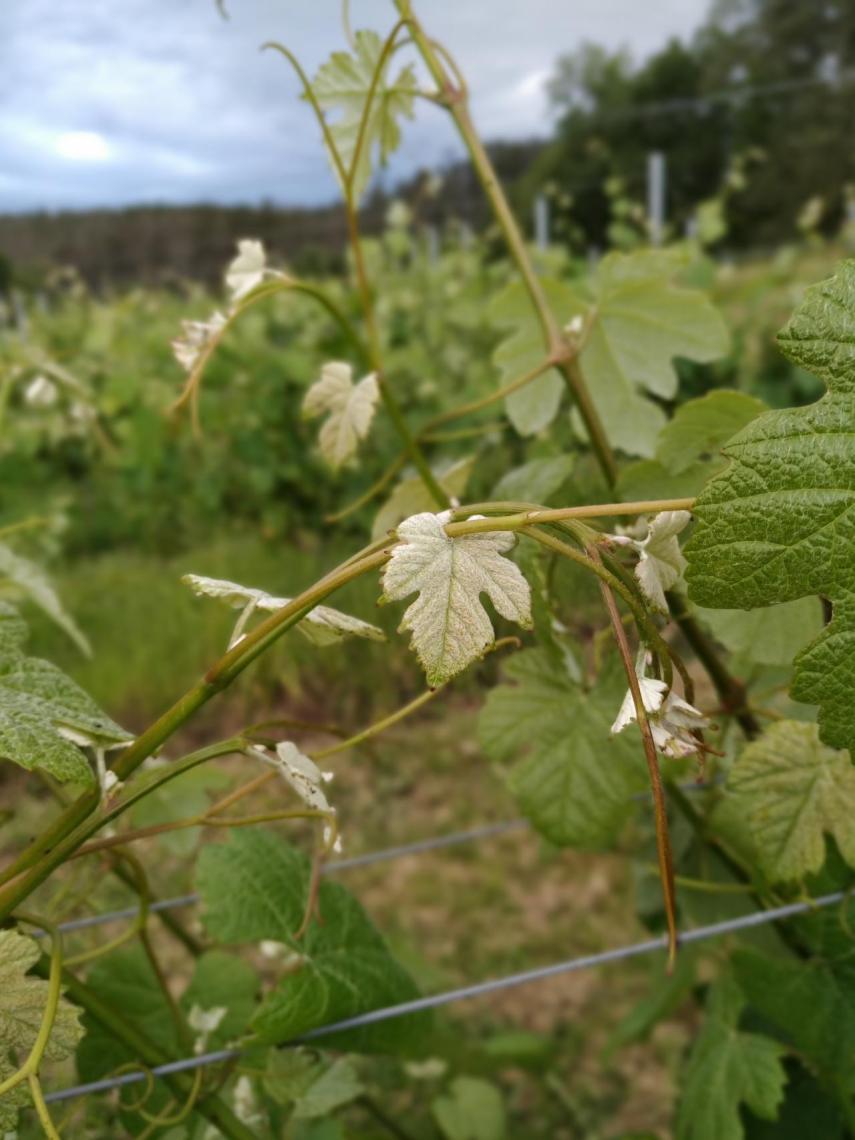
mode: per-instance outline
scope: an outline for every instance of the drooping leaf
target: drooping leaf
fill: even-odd
[[[449,538],[444,529],[452,517],[451,512],[436,514],[425,513],[410,517],[398,527],[399,541],[383,571],[383,600],[402,600],[417,592],[419,596],[405,611],[400,628],[411,632],[413,645],[431,685],[443,684],[477,658],[494,642],[493,626],[480,598],[486,592],[500,615],[525,627],[532,626],[530,588],[516,564],[501,556],[512,548],[515,540],[509,532],[483,532]]]
[[[247,829],[233,832],[227,844],[205,846],[197,863],[197,883],[205,906],[204,920],[211,935],[222,943],[242,943],[272,940],[289,945],[294,954],[274,991],[267,996],[252,1023],[263,1042],[277,1043],[292,1039],[311,1029],[379,1007],[406,1001],[418,995],[413,982],[395,960],[353,896],[340,885],[325,880],[320,887],[319,910],[323,922],[313,922],[300,940],[294,938],[303,918],[309,884],[310,867],[305,857],[268,832]],[[331,1046],[381,1052],[403,1046],[414,1035],[425,1032],[425,1015],[409,1015],[324,1038]]]
[[[624,682],[607,676],[594,690],[587,689],[542,650],[528,650],[515,655],[504,667],[505,681],[490,692],[479,719],[479,736],[485,752],[496,761],[516,761],[509,775],[509,787],[534,826],[552,843],[589,849],[601,848],[611,843],[633,809],[631,796],[646,786],[645,764],[639,740],[628,735],[610,736],[611,722],[623,695]]]
[[[4,543],[0,543],[0,591],[4,591],[10,583],[17,594],[32,601],[71,638],[84,654],[89,655],[91,650],[88,640],[62,605],[57,594],[43,569],[35,563],[19,555]]]
[[[552,457],[531,460],[523,465],[505,473],[493,489],[491,498],[498,501],[519,501],[546,504],[551,496],[555,494],[572,473],[575,463],[573,454],[565,454]]]
[[[21,1064],[26,1059],[39,1034],[47,1001],[49,981],[28,974],[43,953],[37,942],[11,929],[0,930],[0,1056],[7,1059],[10,1051],[15,1049]],[[73,1054],[83,1034],[79,1021],[80,1009],[61,996],[44,1055],[48,1060],[60,1060]]]
[[[729,978],[717,984],[708,1001],[707,1014],[701,1034],[696,1041],[681,1081],[682,1094],[677,1116],[676,1140],[743,1140],[745,1134],[740,1115],[740,1107],[743,1103],[756,1115],[764,1119],[776,1120],[783,1096],[786,1074],[781,1061],[785,1051],[780,1043],[768,1037],[739,1031],[738,1021],[743,1002],[739,989]]]
[[[264,281],[266,270],[266,255],[262,242],[255,240],[243,239],[238,242],[238,254],[230,263],[225,274],[225,284],[231,294],[233,303],[240,301]]]
[[[461,1076],[453,1080],[447,1094],[437,1097],[430,1106],[442,1134],[447,1140],[505,1140],[507,1126],[504,1106],[501,1094],[494,1084],[477,1077]]]
[[[319,646],[334,644],[349,635],[380,641],[387,640],[384,632],[378,627],[330,607],[318,606],[296,624],[296,628],[312,643]],[[180,579],[199,596],[212,597],[235,609],[275,612],[291,602],[290,598],[273,596],[262,590],[244,586],[228,581],[188,573]]]
[[[372,539],[378,539],[393,529],[406,518],[434,509],[436,505],[433,497],[420,475],[412,475],[405,478],[398,483],[387,501],[379,510],[372,526]],[[459,500],[463,494],[474,466],[474,457],[466,457],[441,470],[433,471],[440,486],[452,500]]]
[[[367,435],[379,397],[379,389],[376,373],[371,373],[354,385],[351,365],[344,362],[332,362],[322,366],[321,377],[308,389],[303,402],[303,416],[309,418],[327,414],[319,435],[319,446],[324,457],[335,470],[355,455],[359,442]]]
[[[855,830],[851,824],[855,814],[855,769],[847,752],[832,750],[820,742],[816,725],[808,722],[780,721],[769,726],[762,735],[744,748],[729,772],[727,786],[747,818],[764,872],[775,882],[799,880],[821,868],[825,857],[825,835],[833,836],[845,861],[855,868]]]
[[[626,255],[613,252],[602,260],[591,280],[590,310],[592,318],[578,363],[611,444],[628,454],[651,457],[655,451],[657,437],[665,422],[665,414],[649,397],[669,400],[676,396],[678,380],[673,361],[676,356],[699,362],[713,361],[727,350],[729,336],[720,315],[702,292],[672,284],[678,266],[673,258],[656,251],[641,251]]]
[[[330,130],[347,174],[352,169],[361,123],[383,49],[382,38],[373,31],[361,30],[355,33],[355,55],[342,51],[334,52],[326,63],[321,66],[312,84],[314,94],[322,109],[333,114]],[[353,179],[354,198],[360,198],[370,179],[374,154],[378,152],[382,164],[400,145],[400,118],[412,116],[413,99],[418,87],[411,64],[400,70],[392,82],[387,82],[388,60],[375,88]]]
[[[810,407],[764,413],[724,448],[732,464],[708,484],[695,506],[696,530],[685,549],[691,597],[699,604],[716,608],[755,608],[817,594],[830,598],[835,616],[819,637],[795,658],[792,696],[797,700],[820,705],[821,738],[832,747],[855,749],[855,704],[850,697],[855,687],[855,561],[851,556],[855,534],[855,262],[844,262],[834,277],[808,290],[803,301],[779,339],[783,351],[799,365],[810,368],[828,384],[828,394]]]
[[[10,617],[5,641],[13,648],[9,657],[0,656],[0,758],[10,760],[27,769],[42,768],[61,782],[92,783],[93,775],[89,761],[78,746],[114,747],[130,741],[131,736],[111,720],[85,692],[57,668],[48,662],[23,656],[17,648],[22,630]]]
[[[495,327],[512,330],[493,352],[493,362],[499,371],[499,386],[505,386],[536,368],[547,356],[542,328],[522,282],[513,280],[490,303],[487,310],[488,319]],[[563,381],[557,371],[552,368],[507,397],[505,405],[509,419],[518,433],[525,436],[533,435],[550,424],[558,411],[563,390]],[[541,285],[553,309],[569,320],[584,308],[584,303],[576,292],[563,283],[550,279],[542,279]]]
[[[666,590],[670,590],[681,579],[686,564],[677,537],[687,526],[691,517],[688,511],[662,511],[650,520],[647,537],[637,545],[640,556],[635,569],[635,575],[647,600],[658,612],[667,613]]]

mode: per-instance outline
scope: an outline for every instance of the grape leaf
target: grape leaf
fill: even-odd
[[[448,1140],[504,1140],[506,1133],[506,1116],[501,1094],[494,1084],[477,1077],[461,1076],[453,1080],[448,1093],[438,1097],[432,1103],[431,1110],[444,1137]]]
[[[729,651],[745,662],[767,665],[789,665],[797,653],[822,632],[823,626],[822,606],[817,598],[807,597],[758,610],[717,610],[695,607],[697,616]]]
[[[641,251],[630,254],[613,253],[604,258],[593,275],[590,292],[590,321],[579,363],[594,403],[612,444],[630,455],[653,456],[657,437],[665,422],[665,414],[648,396],[671,400],[677,395],[678,378],[672,360],[680,356],[698,362],[712,361],[726,352],[729,340],[724,322],[703,292],[672,284],[678,264],[675,258],[656,251]]]
[[[16,609],[8,603],[0,601],[0,661],[21,655],[21,648],[27,639],[27,625],[20,617]]]
[[[18,594],[29,599],[36,605],[71,638],[82,652],[87,655],[91,655],[91,648],[86,637],[62,605],[57,594],[43,569],[35,563],[19,555],[4,543],[0,543],[0,588],[5,588],[4,577],[12,584]]]
[[[547,356],[542,328],[522,282],[515,280],[507,285],[488,305],[487,314],[490,323],[498,328],[514,330],[495,348],[492,359],[500,374],[499,382],[501,386],[512,382],[538,366]],[[505,405],[508,417],[518,433],[526,436],[535,434],[550,424],[558,411],[563,390],[563,382],[559,373],[553,369],[544,373],[506,398]],[[570,319],[585,306],[577,293],[564,284],[552,279],[541,279],[541,286],[554,311]]]
[[[480,599],[486,592],[499,614],[527,628],[531,627],[531,596],[528,584],[516,564],[501,556],[514,546],[514,536],[508,532],[483,532],[449,538],[444,527],[452,518],[451,511],[438,514],[424,513],[410,517],[397,528],[399,541],[383,571],[383,601],[403,599],[418,591],[419,597],[406,609],[399,629],[412,632],[413,645],[431,686],[446,682],[483,653],[495,641],[492,623]]]
[[[324,111],[338,113],[338,117],[330,123],[330,130],[345,169],[352,176],[354,197],[358,199],[364,191],[370,178],[372,166],[372,152],[378,151],[382,164],[398,148],[401,138],[399,119],[403,116],[412,117],[414,96],[418,89],[412,65],[405,66],[391,83],[386,82],[387,63],[374,92],[355,172],[351,173],[361,122],[383,48],[383,42],[376,32],[361,29],[354,34],[355,54],[337,50],[320,68],[312,84],[315,97]]]
[[[301,924],[308,891],[310,870],[307,858],[269,832],[253,829],[232,832],[229,843],[203,847],[197,866],[197,884],[205,906],[204,921],[213,938],[224,943],[240,943],[274,940],[291,947],[295,956],[273,992],[266,997],[252,1023],[263,1042],[278,1043],[291,1039],[312,1028],[418,996],[412,980],[393,958],[355,898],[339,884],[324,881],[320,887],[319,910],[323,922],[313,922],[299,942],[293,937]],[[423,1033],[428,1022],[424,1015],[411,1015],[324,1038],[331,1046],[377,1052],[402,1047],[412,1036]]]
[[[343,362],[332,362],[322,366],[321,377],[307,390],[303,403],[303,414],[306,419],[329,413],[319,432],[319,445],[322,455],[334,469],[338,469],[355,454],[359,443],[367,435],[379,397],[379,389],[376,373],[371,373],[354,385],[351,366]]]
[[[752,950],[740,949],[731,958],[734,974],[750,1005],[805,1057],[828,1090],[851,1097],[855,1091],[855,1001],[850,968],[817,956],[809,963],[764,955]],[[851,940],[846,955],[851,958]]]
[[[10,929],[0,931],[0,1056],[7,1058],[11,1049],[17,1051],[21,1064],[32,1048],[39,1033],[47,1001],[49,981],[28,974],[40,957],[41,949],[35,940]],[[61,1060],[74,1052],[83,1034],[79,1021],[80,1010],[61,996],[44,1056],[50,1060]]]
[[[855,262],[848,261],[830,279],[808,289],[802,303],[778,339],[782,350],[799,365],[810,368],[829,385],[827,395],[809,407],[764,413],[724,448],[732,463],[727,470],[710,481],[695,506],[696,530],[685,549],[691,597],[699,604],[710,607],[751,609],[819,593],[833,601],[833,621],[794,661],[793,698],[818,705],[821,737],[830,746],[855,750],[855,704],[850,697],[855,687],[855,561],[851,555],[855,534]]]
[[[855,831],[851,828],[855,813],[855,769],[847,753],[833,750],[820,742],[816,725],[807,722],[781,721],[768,726],[761,737],[747,745],[736,760],[728,776],[727,786],[748,821],[763,870],[773,882],[797,880],[821,869],[825,856],[825,834],[832,836],[845,860],[855,868]]]
[[[718,460],[721,447],[749,423],[766,410],[766,405],[761,401],[742,392],[719,389],[681,405],[661,431],[657,442],[655,456],[671,474],[681,474],[700,460]]]
[[[336,643],[346,636],[353,635],[377,641],[386,641],[386,636],[380,628],[330,607],[318,606],[297,623],[296,629],[315,645],[324,646]],[[199,596],[216,598],[235,609],[275,612],[291,602],[290,598],[273,596],[259,589],[243,586],[227,580],[215,579],[199,575],[187,574],[180,579]]]
[[[717,984],[709,998],[704,1026],[696,1041],[681,1081],[682,1095],[678,1111],[676,1132],[677,1140],[743,1140],[745,1133],[740,1117],[740,1104],[744,1103],[755,1115],[768,1120],[776,1120],[782,1099],[786,1076],[781,1059],[785,1051],[779,1043],[768,1037],[741,1032],[737,1027],[743,1000],[741,993],[732,980],[726,978]]]
[[[405,518],[428,511],[435,507],[435,500],[420,475],[412,475],[402,480],[395,488],[387,501],[378,512],[372,527],[372,539],[380,538],[395,527]],[[458,499],[462,496],[474,465],[474,458],[468,457],[454,463],[443,471],[434,472],[440,486],[453,499]]]
[[[94,780],[90,764],[78,745],[89,745],[108,748],[130,741],[131,736],[111,720],[85,692],[57,668],[48,662],[23,656],[16,648],[22,629],[13,625],[14,634],[10,643],[14,650],[10,656],[0,655],[0,757],[10,760],[29,770],[40,767],[62,782],[89,784]]]
[[[41,951],[35,941],[12,930],[0,931],[0,1083],[15,1074],[30,1052],[38,1034],[47,1000],[48,984],[46,980],[29,976],[27,972],[39,958]],[[45,1055],[51,1059],[58,1060],[72,1053],[82,1033],[78,1020],[79,1010],[61,997],[56,1017]],[[18,1110],[32,1103],[28,1083],[24,1081],[0,1096],[0,1136],[17,1137]],[[15,1052],[17,1064],[10,1059],[10,1050]]]
[[[518,760],[510,774],[509,786],[527,817],[544,836],[555,844],[597,849],[609,844],[633,810],[631,796],[646,786],[645,764],[639,742],[628,735],[612,737],[609,731],[625,687],[606,676],[595,690],[588,690],[541,649],[519,652],[502,669],[507,681],[491,690],[479,718],[479,738],[486,753],[495,761]]]
[[[574,465],[574,455],[568,454],[544,458],[534,459],[505,473],[496,485],[491,495],[492,500],[520,501],[546,504],[551,496],[557,492],[573,471]]]

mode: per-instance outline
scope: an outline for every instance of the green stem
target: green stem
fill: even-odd
[[[449,76],[439,53],[414,16],[410,0],[394,0],[397,11],[409,24],[413,38],[467,149],[477,175],[495,216],[538,318],[547,353],[563,358],[558,366],[584,423],[598,461],[609,484],[613,486],[617,478],[617,463],[597,411],[552,311],[534,267],[526,243],[507,200],[489,156],[471,119],[466,91]]]
[[[378,568],[388,560],[388,551],[381,550],[360,559],[352,559],[326,576],[261,623],[215,663],[202,680],[182,697],[121,754],[113,769],[120,780],[125,780],[152,754],[202,707],[231,683],[246,667],[335,590],[372,569]],[[68,807],[36,842],[22,854],[7,874],[9,880],[0,892],[0,920],[5,917],[64,861],[87,836],[76,837],[73,832],[97,808],[100,791],[93,789],[82,795]]]
[[[70,973],[64,972],[61,978],[68,996],[85,1010],[114,1038],[129,1049],[143,1065],[152,1068],[170,1060],[167,1054],[118,1010],[100,998],[97,993]],[[240,1121],[224,1101],[214,1096],[205,1096],[195,1106],[195,1110],[218,1128],[230,1140],[257,1140],[256,1134]],[[193,1078],[180,1074],[172,1074],[162,1078],[177,1099],[184,1101],[193,1093]]]
[[[477,412],[507,397],[533,381],[550,369],[556,366],[556,360],[547,358],[529,371],[484,397],[454,408],[431,419],[419,432],[420,437],[427,435],[445,424]]]
[[[611,588],[601,579],[600,587],[631,692],[638,726],[641,733],[653,797],[658,865],[664,899],[668,936],[668,970],[673,969],[677,948],[676,896],[673,858],[663,784],[656,747],[650,727],[630,647]],[[593,547],[589,554],[596,563],[600,555]]]
[[[40,1123],[48,1140],[60,1140],[59,1134],[51,1119],[49,1111],[44,1099],[40,1082],[36,1073],[29,1073],[28,1080],[32,1099]]]

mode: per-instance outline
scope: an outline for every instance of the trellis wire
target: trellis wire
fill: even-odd
[[[415,841],[326,863],[321,870],[325,874],[353,869],[414,854],[419,854],[465,843],[487,839],[514,831],[528,829],[531,825],[527,819],[516,818]],[[117,920],[135,918],[139,913],[139,906],[134,906],[66,921],[57,925],[58,932],[67,933],[98,926]],[[200,901],[199,893],[191,893],[153,902],[149,907],[150,914],[194,905]],[[715,785],[718,780],[705,782],[693,781],[679,786],[683,792],[701,792]],[[650,793],[645,791],[629,797],[634,801],[645,799]],[[46,932],[39,930],[33,932],[33,937],[43,937]]]
[[[372,1011],[313,1029],[283,1044],[282,1048],[310,1042],[344,1031],[364,1027],[410,1014],[425,1011],[472,998],[492,994],[512,987],[639,956],[667,948],[667,938],[663,936],[466,986]],[[223,1049],[166,1063],[147,1070],[123,1074],[46,1093],[45,1102],[52,1103],[80,1096],[105,1092],[131,1084],[239,1059],[241,1050]],[[803,914],[841,902],[848,897],[848,892],[840,891],[814,899],[797,902],[719,922],[685,932],[679,938],[682,946]]]

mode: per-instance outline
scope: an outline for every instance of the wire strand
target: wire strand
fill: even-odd
[[[667,938],[663,936],[557,963],[454,989],[371,1011],[317,1028],[284,1043],[280,1047],[290,1047],[318,1040],[334,1034],[441,1007],[461,1001],[492,994],[517,986],[544,980],[560,975],[628,959],[667,949]],[[145,1080],[189,1071],[239,1058],[242,1052],[235,1049],[223,1049],[166,1063],[143,1072],[129,1073],[53,1091],[45,1095],[45,1103],[54,1103],[80,1096],[101,1093]],[[687,931],[680,936],[680,944],[690,944],[808,913],[844,901],[848,892],[840,891],[831,894],[741,916]]]

